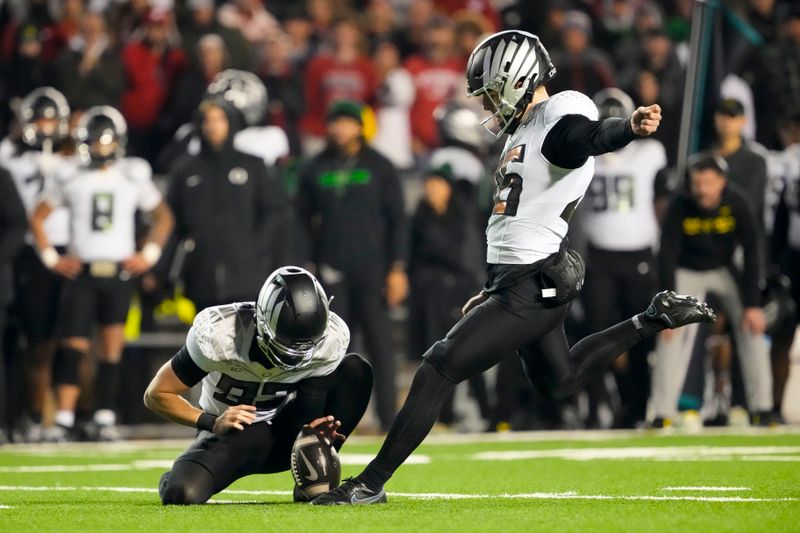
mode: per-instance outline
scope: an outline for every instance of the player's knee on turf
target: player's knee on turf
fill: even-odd
[[[179,480],[170,480],[161,494],[162,505],[184,505],[203,504],[208,500],[209,496],[205,490],[195,484]]]
[[[182,505],[203,504],[212,496],[212,482],[209,474],[202,466],[183,461],[176,463],[172,471],[165,472],[159,483],[159,494],[163,505]]]

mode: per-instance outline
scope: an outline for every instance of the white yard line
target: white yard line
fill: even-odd
[[[171,469],[174,460],[137,460],[127,464],[95,464],[73,465],[32,465],[10,466],[0,466],[0,473],[70,473],[104,471],[121,471],[163,469]],[[367,465],[375,456],[371,454],[340,454],[340,462],[345,465]],[[404,464],[410,465],[421,464],[429,464],[431,460],[430,456],[415,454],[409,457]]]
[[[389,496],[394,497],[424,500],[522,499],[537,500],[610,500],[633,501],[687,501],[710,502],[751,503],[776,502],[799,502],[800,498],[783,497],[779,498],[726,496],[696,496],[606,495],[601,494],[593,495],[578,494],[575,490],[565,492],[545,492],[502,494],[429,493],[416,493],[390,492]],[[78,491],[136,493],[157,493],[157,488],[123,487],[17,486],[0,486],[0,491],[31,491],[35,492],[58,491]],[[292,495],[292,491],[268,490],[225,490],[220,495],[268,495],[287,496]],[[237,502],[229,500],[212,500],[217,502],[234,503],[252,503],[250,502]]]
[[[445,445],[502,442],[539,442],[558,441],[597,442],[650,437],[677,437],[687,435],[677,430],[671,432],[660,430],[578,430],[576,431],[540,431],[493,433],[454,434],[439,434],[429,435],[424,442],[425,445]],[[154,440],[136,440],[105,443],[83,443],[37,444],[24,443],[4,445],[0,453],[46,455],[51,453],[106,454],[138,451],[143,449],[173,450],[183,450],[190,443],[192,439],[172,439]],[[783,426],[775,428],[748,427],[744,428],[704,428],[700,436],[768,436],[800,434],[800,426]],[[347,440],[352,444],[380,444],[384,441],[384,436],[364,436],[354,435]],[[689,437],[698,437],[695,433]]]
[[[721,492],[728,491],[748,491],[753,489],[747,487],[724,487],[702,486],[685,486],[681,487],[665,487],[660,490],[667,491],[697,491],[708,492],[717,491]]]
[[[673,447],[637,447],[615,448],[571,448],[547,450],[493,451],[476,453],[470,457],[474,460],[503,461],[524,460],[546,458],[554,458],[579,461],[589,461],[601,459],[610,459],[614,460],[625,459],[682,460],[729,460],[734,457],[743,461],[747,457],[783,454],[800,453],[800,446],[762,446],[758,447],[714,446],[677,446]]]

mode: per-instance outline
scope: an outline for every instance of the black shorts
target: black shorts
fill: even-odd
[[[90,337],[95,323],[100,325],[125,324],[132,295],[135,287],[133,280],[116,277],[104,278],[93,277],[85,271],[74,279],[65,281],[60,303],[59,316],[59,331],[62,337]]]
[[[297,384],[296,399],[290,403],[270,422],[257,422],[241,431],[233,430],[220,436],[207,431],[200,431],[192,445],[174,462],[189,461],[202,465],[213,477],[213,492],[218,493],[237,479],[253,474],[277,473],[289,470],[292,446],[302,426],[321,416],[333,415],[343,423],[339,432],[348,436],[361,419],[368,404],[372,388],[372,371],[369,363],[357,354],[347,354],[335,372],[327,376],[303,380]]]
[[[59,301],[65,279],[47,268],[42,263],[33,247],[25,245],[14,260],[15,286],[15,299],[13,310],[19,321],[23,332],[30,342],[36,342],[51,339],[55,336],[59,309]]]

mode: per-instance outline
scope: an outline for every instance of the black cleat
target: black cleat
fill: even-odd
[[[672,291],[663,291],[656,294],[645,313],[645,317],[659,322],[668,328],[673,329],[690,324],[701,322],[713,323],[717,319],[714,311],[705,303],[692,296],[679,295]]]
[[[377,491],[371,489],[365,484],[353,478],[347,478],[339,487],[318,496],[310,503],[313,505],[357,505],[387,503],[386,491],[382,487]]]

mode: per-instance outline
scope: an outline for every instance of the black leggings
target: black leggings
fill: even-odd
[[[458,383],[497,364],[503,356],[516,350],[521,359],[526,376],[545,396],[552,398],[564,398],[573,394],[605,368],[610,362],[637,342],[655,333],[660,327],[642,319],[639,328],[629,319],[601,332],[588,336],[570,348],[564,330],[564,321],[569,305],[549,306],[541,301],[539,287],[532,277],[498,291],[485,302],[472,310],[455,325],[445,338],[435,343],[424,356],[425,360],[416,373],[410,392],[379,453],[362,475],[362,479],[374,486],[383,484],[421,442],[432,428],[442,404]]]
[[[171,471],[163,475],[158,489],[163,504],[194,504],[203,503],[238,479],[251,474],[283,472],[289,469],[291,449],[295,439],[302,426],[321,416],[332,415],[342,422],[339,432],[347,436],[355,429],[367,407],[372,389],[372,371],[369,363],[357,354],[347,354],[335,372],[327,376],[307,379],[298,383],[297,396],[271,423],[256,423],[240,431],[233,430],[221,436],[203,431],[188,450],[176,460]]]

